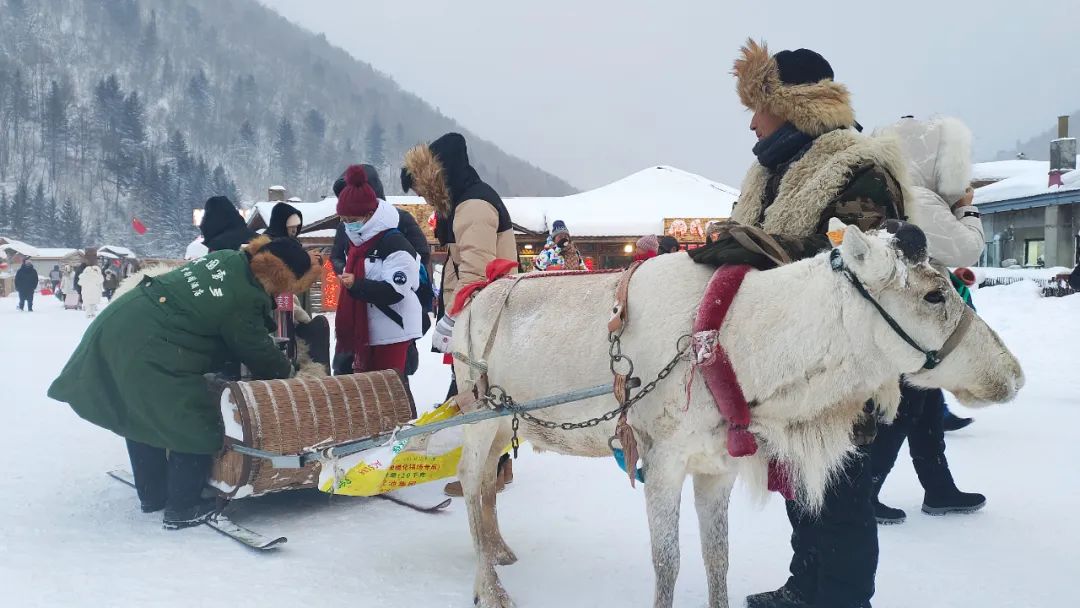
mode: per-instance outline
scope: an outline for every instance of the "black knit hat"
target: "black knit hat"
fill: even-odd
[[[789,85],[812,84],[826,79],[830,80],[834,79],[834,72],[829,63],[823,56],[816,52],[805,48],[801,48],[793,51],[784,50],[775,54],[773,58],[777,65],[781,82]]]
[[[298,240],[290,238],[276,238],[262,248],[261,251],[266,251],[281,259],[298,280],[302,278],[311,268],[311,259]]]

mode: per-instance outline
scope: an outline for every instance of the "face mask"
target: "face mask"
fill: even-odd
[[[354,242],[354,244],[358,242],[365,222],[361,220],[360,221],[344,223],[343,225],[346,233],[350,240]]]

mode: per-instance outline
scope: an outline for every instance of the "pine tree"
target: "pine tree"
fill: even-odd
[[[61,209],[59,218],[60,232],[60,241],[62,246],[70,248],[79,248],[85,246],[82,221],[77,208],[71,199],[66,199]]]
[[[9,222],[11,230],[15,238],[28,238],[28,231],[32,223],[28,186],[25,181],[20,181],[17,185],[15,194],[10,205],[9,216]]]
[[[385,142],[385,137],[384,130],[377,118],[374,118],[367,131],[366,140],[366,149],[367,157],[365,161],[378,168],[382,168],[386,163]]]
[[[50,176],[56,181],[61,152],[66,149],[66,143],[68,127],[68,108],[71,102],[70,93],[55,80],[52,79],[46,101],[43,118],[45,143],[48,159]]]
[[[211,94],[211,89],[209,80],[204,70],[201,67],[189,80],[186,92],[191,105],[192,115],[195,121],[194,125],[201,125],[205,126],[209,124],[210,113],[213,108],[213,100]]]
[[[57,205],[55,198],[50,198],[42,217],[42,227],[41,232],[43,236],[43,244],[47,246],[61,246],[62,237]]]
[[[6,189],[0,188],[0,233],[5,233],[10,230],[10,205]]]
[[[287,117],[283,117],[279,124],[274,144],[274,151],[280,178],[285,186],[294,185],[299,173],[299,160],[297,152],[297,140],[292,124]]]
[[[34,194],[29,206],[29,212],[30,222],[25,231],[29,240],[38,245],[46,245],[50,228],[47,213],[47,203],[44,190],[44,183],[40,179],[34,191]]]
[[[239,134],[242,145],[254,149],[258,144],[258,135],[252,126],[249,121],[245,120],[240,128]]]

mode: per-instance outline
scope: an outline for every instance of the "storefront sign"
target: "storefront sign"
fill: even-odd
[[[705,242],[705,229],[710,222],[721,222],[728,218],[664,218],[664,235],[671,236],[682,242]]]
[[[430,244],[438,241],[434,234],[434,211],[432,207],[426,204],[395,204],[394,206],[412,215]]]

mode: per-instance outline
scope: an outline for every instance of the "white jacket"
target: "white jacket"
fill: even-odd
[[[969,266],[977,263],[985,247],[984,232],[977,208],[972,205],[960,207],[953,211],[950,207],[965,195],[966,189],[970,186],[972,170],[971,147],[972,136],[970,131],[960,120],[945,117],[926,121],[907,118],[875,132],[875,136],[891,136],[897,139],[905,155],[911,183],[912,200],[905,200],[905,210],[909,221],[920,227],[926,234],[930,256],[951,267]]]
[[[79,279],[82,295],[83,303],[90,306],[99,304],[102,298],[104,279],[100,269],[95,265],[88,265],[80,275]]]
[[[419,257],[403,234],[396,229],[400,220],[396,207],[381,199],[375,214],[362,228],[358,240],[351,244],[358,246],[370,240],[380,233],[391,230],[383,235],[364,261],[365,281],[355,284],[349,291],[353,298],[368,301],[369,343],[373,346],[405,342],[422,337],[422,309],[418,298],[415,293],[419,286]],[[400,318],[401,324],[385,312]],[[347,256],[353,256],[352,246]],[[347,267],[352,260],[348,258]]]

